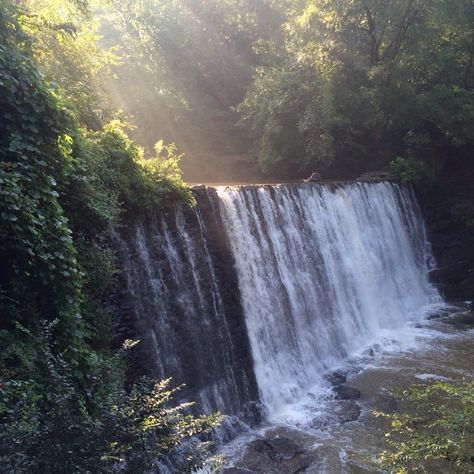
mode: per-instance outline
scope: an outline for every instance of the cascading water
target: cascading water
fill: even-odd
[[[232,268],[232,263],[219,262],[230,255],[228,250],[219,248],[219,241],[210,249],[209,244],[216,235],[216,229],[210,236],[200,209],[196,207],[192,209],[178,208],[168,216],[153,216],[145,220],[139,220],[116,236],[116,244],[124,267],[122,304],[133,327],[132,334],[141,340],[142,369],[160,379],[172,377],[174,385],[185,383],[184,397],[197,402],[197,412],[211,413],[217,411],[248,421],[255,421],[252,404],[257,395],[244,323],[239,324],[241,317],[240,302],[225,284],[229,283],[236,285],[220,263]],[[217,215],[207,211],[207,225],[215,227]]]
[[[411,189],[388,183],[354,184],[334,186],[314,184],[279,186],[203,188],[194,191],[198,205],[193,209],[177,209],[168,216],[137,219],[117,235],[116,244],[123,265],[121,307],[124,320],[131,321],[131,335],[142,340],[142,365],[154,376],[162,378],[173,376],[174,382],[187,384],[186,398],[198,401],[197,412],[219,411],[253,423],[260,419],[254,409],[256,400],[261,400],[269,420],[285,418],[287,407],[315,398],[320,390],[326,390],[322,376],[365,347],[397,332],[426,305],[440,301],[440,297],[427,278],[431,257],[423,223]]]
[[[326,371],[341,364],[345,358],[379,339],[386,333],[403,326],[420,308],[441,300],[437,292],[427,279],[430,256],[423,223],[411,191],[389,183],[353,184],[333,188],[319,185],[267,187],[223,188],[218,189],[226,229],[235,261],[258,387],[269,418],[278,418],[289,404],[300,401],[308,391],[314,391]]]

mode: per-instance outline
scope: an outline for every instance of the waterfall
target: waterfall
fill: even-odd
[[[431,256],[422,219],[411,191],[389,183],[353,184],[335,187],[316,185],[268,187],[220,188],[218,192],[225,226],[233,252],[260,396],[270,418],[290,404],[299,400],[328,370],[341,364],[344,359],[379,339],[383,334],[400,328],[424,306],[440,300],[438,293],[427,279]]]
[[[152,216],[129,224],[115,239],[123,269],[122,277],[121,314],[132,321],[132,335],[140,340],[141,360],[139,369],[159,379],[172,377],[173,385],[185,384],[183,398],[197,402],[197,413],[208,413],[218,411],[242,420],[257,421],[253,404],[257,398],[257,394],[240,302],[234,290],[238,286],[232,277],[232,262],[225,262],[231,255],[224,242],[216,241],[219,232],[216,226],[221,220],[210,202],[205,210],[203,197],[200,205],[190,209],[177,208],[167,216]],[[208,222],[204,223],[203,212]],[[214,228],[212,233],[206,226]]]
[[[254,424],[259,418],[257,405],[262,404],[268,419],[277,418],[287,407],[318,393],[318,388],[324,387],[323,375],[369,345],[397,332],[420,314],[420,309],[440,301],[439,294],[427,279],[431,255],[420,211],[411,189],[388,183],[352,184],[336,185],[306,184],[302,185],[201,188],[194,191],[198,205],[191,209],[178,208],[166,215],[136,218],[116,236],[116,245],[123,269],[119,307],[128,332],[141,341],[140,370],[159,378],[173,377],[175,384],[186,383],[184,398],[197,401],[196,411],[209,413],[216,410]]]

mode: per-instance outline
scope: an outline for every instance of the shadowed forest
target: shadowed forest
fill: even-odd
[[[19,17],[24,35],[23,46],[29,48],[46,80],[54,86],[75,113],[80,124],[94,130],[114,117],[130,124],[130,135],[152,156],[155,142],[174,143],[185,156],[181,164],[187,181],[240,179],[265,173],[270,177],[299,177],[318,167],[330,176],[354,176],[363,171],[381,168],[398,157],[434,173],[442,169],[446,161],[467,159],[473,134],[473,64],[474,58],[473,7],[470,1],[411,0],[401,1],[273,1],[269,0],[201,1],[113,1],[69,4],[51,1],[21,2]]]

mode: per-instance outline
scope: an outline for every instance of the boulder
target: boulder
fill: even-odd
[[[364,351],[363,351],[362,355],[366,356],[373,357],[375,356],[375,352],[373,348],[369,348]]]
[[[336,397],[337,399],[348,400],[352,400],[359,399],[361,395],[361,393],[358,389],[342,384],[343,385],[338,385],[333,388],[334,393],[335,391]]]
[[[328,374],[323,377],[332,385],[339,385],[345,383],[347,379],[347,372],[345,372],[341,370],[337,370],[333,372]]]
[[[242,460],[237,468],[241,471],[232,471],[226,474],[242,474],[246,472],[270,474],[296,474],[301,472],[309,466],[310,460],[304,448],[292,440],[282,437],[276,437],[272,439],[257,439],[248,445]]]
[[[464,311],[462,312],[457,312],[452,314],[448,320],[447,318],[447,322],[454,324],[469,325],[474,325],[474,312],[470,311]]]
[[[361,413],[361,409],[359,405],[355,401],[351,400],[343,400],[338,403],[335,412],[339,419],[340,423],[345,423],[355,421],[359,418]]]

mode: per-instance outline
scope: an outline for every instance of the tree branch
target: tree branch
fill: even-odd
[[[371,41],[370,50],[370,66],[373,67],[378,63],[379,59],[379,43],[376,36],[376,25],[375,20],[370,9],[366,6],[364,6],[364,10],[366,17],[368,25],[368,29],[366,30],[369,35]]]

